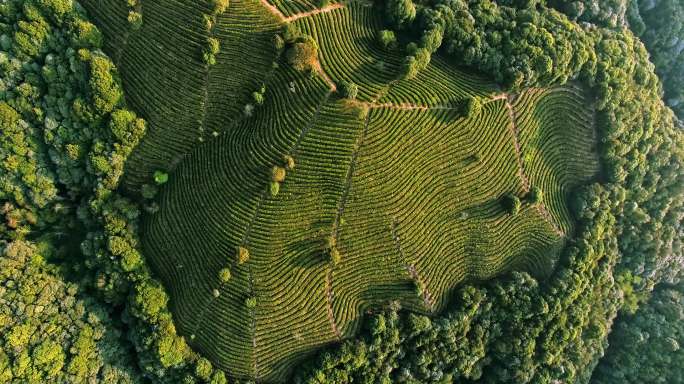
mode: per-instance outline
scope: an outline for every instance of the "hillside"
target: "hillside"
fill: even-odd
[[[265,102],[250,116],[212,115],[212,111],[229,111],[240,98],[221,82],[218,73],[228,67],[234,73],[233,53],[223,51],[209,71],[199,63],[189,66],[207,77],[207,82],[185,82],[183,88],[204,97],[196,109],[201,122],[223,118],[219,135],[200,141],[188,140],[157,201],[161,210],[145,218],[143,249],[171,295],[171,305],[180,333],[217,366],[238,375],[272,380],[287,374],[294,363],[320,346],[357,334],[364,311],[396,299],[415,312],[440,313],[454,288],[465,281],[483,281],[509,270],[525,270],[539,277],[548,276],[574,226],[566,204],[571,191],[595,177],[598,169],[592,108],[580,88],[533,89],[517,94],[506,94],[478,76],[457,69],[438,56],[415,80],[401,80],[396,74],[401,58],[374,41],[383,23],[368,5],[354,1],[309,15],[288,14],[300,31],[313,37],[319,47],[320,71],[312,78],[299,74],[280,59],[264,80]],[[244,36],[273,27],[269,18],[243,26],[233,24],[234,14],[258,13],[256,4],[232,2],[227,12],[219,16],[215,28],[244,30]],[[166,140],[196,128],[180,120],[155,132],[155,116],[146,114],[152,128],[135,153],[150,161],[148,151],[159,137]],[[277,196],[270,196],[269,187],[271,167],[285,167],[284,156],[290,156],[297,165],[287,173]],[[154,30],[156,16],[152,15],[124,48],[133,57],[141,55],[134,45]],[[509,193],[521,197],[524,203],[518,214],[507,214],[500,200]],[[359,85],[356,100],[343,99],[333,88],[346,81]],[[482,111],[465,117],[460,106],[466,98],[478,99]],[[130,95],[152,91],[162,84],[129,82]],[[532,186],[544,192],[544,202],[525,202]],[[121,55],[124,86],[129,72],[140,72]],[[238,263],[239,246],[249,251],[249,262]],[[247,57],[265,53],[258,45],[246,48]],[[218,272],[227,267],[232,279],[223,283]],[[330,261],[330,242],[342,261]],[[245,301],[254,298],[257,304],[251,308]],[[137,167],[135,154],[127,166]],[[171,16],[174,6],[162,8]],[[211,89],[221,83],[220,95]]]
[[[0,5],[0,221],[0,283],[0,382],[139,383],[442,383],[618,383],[657,375],[676,381],[678,364],[684,204],[684,136],[663,95],[663,80],[678,73],[675,61],[664,64],[665,45],[658,39],[655,24],[650,5],[632,0],[549,2],[530,0],[350,0],[346,1],[214,0],[10,0]]]

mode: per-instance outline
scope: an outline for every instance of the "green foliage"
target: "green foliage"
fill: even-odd
[[[213,6],[213,13],[217,15],[225,12],[229,5],[229,0],[212,0]]]
[[[271,172],[271,181],[275,182],[280,183],[284,182],[286,176],[286,172],[285,168],[277,166],[273,166]]]
[[[218,276],[221,283],[227,283],[231,278],[231,273],[229,268],[224,268],[220,270]]]
[[[386,0],[384,4],[385,10],[385,17],[388,23],[393,27],[399,29],[405,28],[411,25],[416,16],[416,8],[412,1],[413,0]]]
[[[46,263],[44,257],[38,253],[40,247],[48,252],[54,251],[46,244],[37,245],[26,241],[15,241],[4,245],[0,251],[0,280],[4,282],[0,292],[0,346],[0,381],[5,382],[65,382],[84,383],[96,381],[104,383],[129,383],[140,380],[139,373],[134,370],[130,352],[124,348],[120,342],[121,335],[104,307],[91,301],[80,298],[81,290],[77,285],[65,282],[58,277],[58,270]]]
[[[286,58],[289,64],[298,71],[304,71],[311,70],[317,61],[317,45],[312,39],[308,38],[296,42],[291,45],[286,52]]]
[[[527,196],[526,196],[529,203],[533,205],[543,203],[544,199],[544,194],[542,190],[538,186],[535,186],[531,187],[529,192]]]
[[[522,205],[521,201],[519,197],[513,194],[506,194],[502,199],[502,204],[504,208],[509,214],[514,215],[518,214],[520,210]]]
[[[122,101],[123,94],[119,83],[112,73],[114,67],[111,61],[107,58],[97,55],[93,55],[89,63],[90,65],[90,85],[92,92],[92,97],[96,115],[106,114],[114,111],[115,107],[119,106]]]
[[[348,98],[346,99],[355,100],[358,95],[358,85],[355,85],[357,84],[351,82],[343,81],[340,85],[339,89],[343,97]]]
[[[288,170],[293,170],[295,167],[295,161],[293,157],[289,155],[285,155],[284,154],[283,159],[285,165],[285,169]]]
[[[628,315],[618,318],[609,337],[609,345],[604,358],[599,363],[592,378],[592,384],[670,383],[679,384],[684,382],[681,371],[684,366],[684,349],[680,346],[684,345],[684,285],[680,284],[673,286],[661,286],[656,288],[651,298],[632,315]]]
[[[482,105],[479,99],[471,96],[463,100],[461,107],[461,113],[466,117],[471,118],[476,117],[481,113]]]
[[[168,182],[168,174],[160,170],[156,170],[153,175],[154,181],[157,185],[162,185]]]
[[[337,248],[338,247],[332,246],[334,247],[329,248],[328,253],[329,251],[330,261],[335,265],[336,265],[340,263],[342,259],[341,254]]]
[[[238,246],[240,247],[237,247],[237,261],[240,265],[245,263],[249,261],[250,255],[248,249],[242,246]]]
[[[273,197],[277,196],[280,190],[280,183],[279,183],[275,181],[271,181],[269,184],[269,192],[272,197]]]
[[[202,56],[205,64],[211,66],[216,64],[216,56],[220,49],[220,44],[219,40],[213,37],[208,37],[202,52]]]
[[[385,49],[392,49],[396,48],[397,44],[397,40],[394,31],[385,29],[378,31],[377,36],[377,40],[380,45]]]
[[[249,309],[254,309],[257,305],[257,301],[256,297],[250,297],[245,300],[245,306]]]
[[[141,13],[133,11],[129,11],[129,13],[127,19],[133,30],[139,30],[142,26],[143,22],[143,18]]]
[[[27,342],[30,347],[0,354],[0,382],[86,382],[127,383],[139,381],[137,374],[128,367],[140,367],[152,376],[163,374],[170,378],[190,361],[189,351],[174,329],[163,289],[154,283],[138,249],[138,206],[117,193],[126,160],[145,133],[145,122],[123,107],[123,92],[113,64],[99,49],[103,39],[96,27],[84,19],[81,8],[65,0],[14,0],[1,6],[0,41],[0,115],[3,132],[0,147],[4,160],[0,167],[2,211],[8,221],[0,226],[0,241],[9,258],[17,261],[16,248],[7,242],[31,235],[44,257],[62,264],[59,270],[47,266],[38,255],[17,263],[27,266],[21,284],[11,283],[0,289],[0,294],[16,297],[10,300],[20,305],[20,296],[32,301],[22,304],[24,313],[36,320],[24,321],[22,316],[15,318],[31,329],[31,334],[46,337],[24,340],[20,331],[25,328],[0,333],[14,335],[13,343]],[[58,274],[67,275],[84,287],[83,291],[59,281]],[[107,304],[102,307],[76,296],[78,290]],[[2,308],[8,302],[1,300],[0,314],[21,314],[19,310]],[[142,357],[133,363],[129,349],[136,349]],[[11,373],[2,367],[7,355],[12,366]],[[10,279],[16,281],[14,267],[3,266],[2,270],[14,274]],[[25,287],[40,289],[41,294],[30,293]]]
[[[152,199],[156,196],[158,192],[158,188],[156,185],[148,184],[143,184],[141,188],[141,195],[146,199]]]

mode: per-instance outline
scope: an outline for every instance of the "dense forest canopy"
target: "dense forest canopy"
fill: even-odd
[[[366,312],[360,334],[322,349],[281,381],[303,383],[603,383],[681,382],[684,304],[682,239],[684,211],[684,136],[676,116],[684,111],[681,89],[684,6],[679,0],[540,1],[442,0],[429,1],[387,0],[371,4],[385,23],[374,30],[373,49],[388,58],[361,68],[383,74],[393,83],[417,84],[431,64],[447,62],[494,80],[506,93],[569,84],[586,89],[593,96],[601,171],[598,179],[574,192],[569,203],[576,225],[552,273],[542,280],[524,271],[513,271],[484,282],[466,282],[453,291],[444,312],[430,316],[403,308],[396,300]],[[254,379],[218,369],[212,359],[191,348],[192,341],[177,332],[167,288],[156,277],[141,246],[142,218],[160,210],[155,197],[175,175],[161,168],[135,194],[121,186],[132,151],[145,139],[149,124],[128,106],[115,50],[102,51],[113,34],[88,17],[80,4],[71,0],[8,0],[0,5],[0,353],[0,382],[211,383],[250,382]],[[366,102],[364,85],[346,80],[335,85],[325,74],[328,57],[312,37],[297,32],[292,23],[308,11],[305,4],[210,0],[195,3],[203,30],[197,33],[196,65],[206,71],[225,63],[223,39],[221,17],[233,7],[273,7],[280,15],[283,29],[271,34],[273,50],[285,58],[274,63],[268,76],[319,76],[318,85],[331,86],[325,98],[337,95],[354,107]],[[145,30],[145,0],[130,0],[114,6],[127,24],[118,34],[125,37]],[[240,95],[239,122],[259,113],[272,95],[261,81]],[[289,154],[271,169],[266,180],[271,197],[283,195],[292,170],[301,167]],[[475,119],[487,110],[483,96],[459,100],[458,116]],[[345,262],[334,237],[322,248],[333,264]],[[524,203],[541,204],[547,195],[532,187]],[[368,121],[368,108],[349,108],[359,122]],[[517,215],[523,202],[510,195],[509,214]],[[248,248],[237,248],[237,264],[250,261]],[[224,284],[236,278],[226,267],[216,277]],[[430,298],[417,278],[418,297],[429,303]],[[243,302],[250,311],[260,304],[253,295]],[[284,84],[291,94],[304,82]]]

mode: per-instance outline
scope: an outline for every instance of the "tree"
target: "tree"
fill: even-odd
[[[415,78],[419,71],[420,67],[419,63],[414,56],[406,56],[402,65],[402,74],[403,78],[409,80]]]
[[[397,40],[395,34],[392,30],[383,29],[383,30],[378,31],[376,41],[385,49],[392,49],[396,48],[397,44]]]
[[[461,108],[462,114],[466,117],[470,118],[478,116],[480,114],[482,106],[478,98],[470,96],[463,100]]]
[[[509,193],[502,198],[502,205],[510,214],[515,215],[520,211],[522,205],[519,197],[511,193]]]
[[[386,0],[385,5],[385,17],[387,22],[394,27],[398,29],[402,29],[407,27],[412,23],[416,16],[416,10],[415,6],[411,0]]]
[[[286,58],[289,64],[299,71],[305,71],[313,69],[317,61],[317,46],[315,42],[312,38],[308,37],[298,41],[291,45],[289,49],[286,52]]]
[[[269,192],[272,197],[276,197],[279,193],[280,189],[280,183],[273,181],[269,183]]]
[[[220,44],[219,40],[213,37],[208,37],[206,41],[205,46],[203,49],[203,59],[206,64],[211,66],[216,64],[216,56],[220,49]]]
[[[250,255],[248,249],[242,246],[238,246],[237,249],[237,260],[240,265],[245,263],[249,261]]]
[[[537,186],[533,186],[530,190],[529,194],[528,195],[528,199],[531,204],[538,204],[543,202],[543,199],[544,195],[542,190]]]
[[[219,272],[219,274],[218,274],[220,282],[225,284],[226,283],[231,279],[231,272],[229,268],[222,268]]]
[[[277,166],[273,166],[271,174],[271,180],[274,182],[282,183],[285,179],[286,175],[286,170],[282,167]]]
[[[293,157],[289,155],[284,155],[283,158],[285,165],[286,170],[293,170],[295,167],[295,161]]]
[[[153,176],[154,180],[157,185],[161,185],[165,184],[168,180],[168,174],[160,170],[156,170],[158,171],[155,171]]]
[[[341,94],[346,98],[352,100],[356,99],[356,98],[358,94],[358,87],[355,83],[346,81],[342,81],[340,87]]]
[[[213,2],[213,14],[217,15],[225,12],[229,5],[229,0],[212,0]]]

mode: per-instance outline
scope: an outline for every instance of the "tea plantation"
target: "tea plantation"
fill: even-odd
[[[680,10],[668,0],[648,4],[637,1],[561,2],[553,0],[8,0],[0,6],[0,265],[8,266],[0,281],[0,383],[294,383],[298,384],[399,383],[638,383],[659,375],[676,383],[681,359],[682,292],[684,193],[684,138],[682,125],[664,101],[659,72],[677,79],[677,68],[655,68],[646,49],[653,49],[662,67],[665,48],[647,23],[664,9]]]
[[[289,68],[283,59],[269,75],[264,69],[265,102],[247,117],[236,107],[241,71],[254,82],[256,65],[243,61],[242,57],[269,60],[271,49],[256,46],[254,30],[274,31],[273,18],[256,3],[234,1],[217,22],[217,29],[225,28],[225,45],[213,67],[183,65],[184,71],[196,69],[197,74],[176,73],[176,87],[197,94],[196,105],[165,92],[165,96],[194,109],[194,116],[179,108],[177,112],[220,134],[198,134],[195,124],[180,119],[163,123],[173,112],[160,116],[158,134],[154,125],[137,151],[141,159],[167,161],[174,151],[183,155],[158,199],[160,211],[147,217],[143,229],[143,249],[168,290],[178,330],[191,344],[217,366],[239,376],[271,380],[288,375],[293,365],[320,347],[357,334],[365,311],[394,300],[417,312],[440,313],[455,288],[465,281],[483,281],[510,270],[525,270],[542,278],[550,273],[563,246],[574,227],[566,203],[572,190],[594,178],[598,171],[592,106],[583,90],[571,87],[526,90],[518,94],[504,94],[482,77],[460,70],[438,55],[416,79],[406,80],[396,76],[402,59],[398,52],[386,51],[374,40],[383,22],[368,4],[356,2],[294,21],[300,32],[310,35],[318,43],[321,73],[311,77]],[[124,48],[134,60],[141,54],[132,46],[155,26],[153,17]],[[355,101],[330,89],[332,84],[353,83],[359,87]],[[275,196],[270,192],[272,167],[282,167],[286,174]],[[519,213],[508,213],[500,200],[511,194],[523,201]],[[478,100],[482,109],[466,117],[460,105],[469,97]],[[164,86],[129,82],[133,95]],[[230,33],[254,43],[234,52]],[[251,23],[237,24],[234,15],[259,15]],[[532,186],[544,192],[540,202],[529,200]],[[250,253],[247,262],[237,260],[240,248]],[[229,269],[231,278],[224,282],[219,273]],[[294,160],[294,167],[287,167],[286,156]],[[127,166],[137,167],[135,154]],[[169,39],[155,32],[160,42]]]

